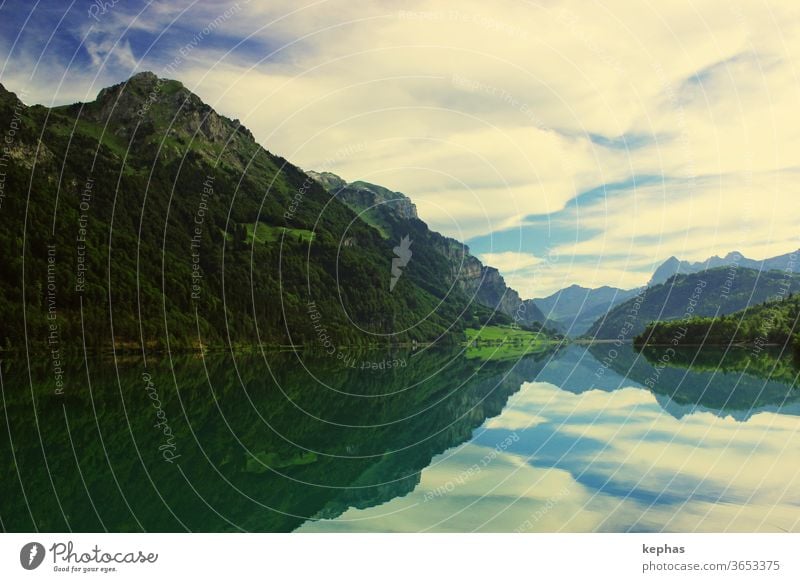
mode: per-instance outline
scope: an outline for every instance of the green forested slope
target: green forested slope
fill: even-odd
[[[408,272],[419,285],[425,287],[437,277],[445,276],[444,283],[455,291],[465,293],[475,302],[496,312],[495,319],[499,323],[506,319],[524,328],[538,330],[550,323],[536,305],[530,301],[523,302],[517,291],[507,286],[504,279],[496,268],[483,264],[478,258],[472,255],[466,245],[430,229],[426,223],[418,217],[416,207],[405,194],[392,191],[382,186],[360,181],[348,183],[340,177],[329,172],[318,173],[311,171],[310,175],[321,184],[337,199],[345,203],[365,221],[376,229],[382,236],[395,244],[405,236],[413,241],[414,260],[421,259],[421,264],[428,266],[427,272],[420,270]]]
[[[752,306],[734,313],[717,317],[695,317],[680,321],[656,322],[649,324],[643,333],[635,339],[637,344],[660,344],[667,345],[677,343],[685,345],[727,345],[737,343],[751,344],[757,349],[764,345],[775,344],[782,346],[793,344],[795,352],[800,352],[800,338],[798,334],[798,318],[800,318],[800,295],[788,294],[785,299],[776,299]]]
[[[388,288],[394,246],[298,168],[261,148],[239,122],[222,117],[179,83],[142,73],[124,83],[102,90],[94,102],[54,108],[24,105],[0,86],[0,127],[11,129],[6,133],[2,161],[3,196],[0,208],[0,317],[3,322],[0,341],[5,348],[20,349],[23,345],[56,347],[86,342],[89,346],[140,345],[182,347],[222,343],[308,344],[418,341],[462,337],[465,321],[486,322],[492,311],[474,304],[463,292],[451,290],[440,264],[428,263],[425,253],[416,253],[393,291]]]
[[[761,272],[751,269],[722,267],[686,275],[676,275],[665,283],[644,289],[634,297],[620,304],[596,321],[585,335],[596,339],[613,339],[620,338],[630,340],[644,331],[647,324],[656,321],[681,320],[696,317],[731,314],[754,304],[762,303],[783,293],[796,292],[800,287],[800,275],[778,271]]]

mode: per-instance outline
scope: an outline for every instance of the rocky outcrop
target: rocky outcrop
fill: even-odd
[[[209,143],[219,147],[235,149],[237,144],[233,139],[236,132],[254,142],[253,134],[239,122],[220,115],[177,80],[161,79],[151,72],[142,72],[121,83],[102,89],[94,102],[64,107],[64,111],[80,115],[82,119],[106,125],[113,134],[124,139],[149,134],[154,127],[170,127],[167,135],[160,135],[161,139],[172,137],[189,144],[193,142]]]
[[[378,213],[388,213],[397,218],[405,220],[419,218],[416,207],[407,196],[399,192],[395,192],[381,186],[361,181],[341,184],[343,180],[334,174],[328,173],[320,174],[321,179],[312,176],[339,199],[358,212],[371,211]]]
[[[478,303],[496,310],[522,325],[545,322],[545,317],[537,306],[530,301],[522,301],[517,291],[508,287],[498,269],[484,264],[471,254],[467,245],[429,229],[425,223],[419,219],[416,207],[406,195],[377,185],[361,181],[349,183],[334,173],[307,171],[308,175],[318,182],[332,194],[344,202],[380,231],[387,238],[404,236],[409,229],[417,233],[417,249],[422,242],[418,237],[423,236],[426,244],[448,259],[450,266],[450,281]]]
[[[328,192],[335,193],[347,186],[347,182],[335,174],[328,172],[318,172],[307,169],[306,174],[323,186]]]
[[[470,257],[476,264],[476,268],[470,269],[461,280],[462,287],[467,291],[474,294],[478,302],[494,308],[512,318],[516,323],[529,325],[535,323],[544,324],[546,319],[539,308],[530,301],[523,301],[517,291],[507,286],[502,276],[496,268],[489,266],[485,266],[476,258]]]

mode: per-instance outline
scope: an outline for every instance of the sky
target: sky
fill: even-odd
[[[144,70],[179,80],[221,113],[242,120],[263,146],[305,169],[332,171],[349,181],[364,180],[406,193],[416,203],[421,217],[434,229],[468,243],[473,253],[497,268],[523,297],[541,297],[571,284],[630,288],[647,283],[653,270],[669,256],[695,261],[737,250],[756,260],[800,249],[796,215],[800,207],[800,5],[792,1],[620,1],[560,0],[434,1],[298,0],[42,1],[0,1],[0,82],[27,103],[61,104],[94,99],[100,89]]]

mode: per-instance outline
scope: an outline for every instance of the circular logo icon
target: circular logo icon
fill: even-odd
[[[33,570],[40,566],[45,557],[45,549],[43,545],[37,542],[30,542],[23,546],[20,552],[20,562],[23,568],[27,570]]]

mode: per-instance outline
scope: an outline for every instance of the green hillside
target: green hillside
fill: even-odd
[[[647,324],[656,321],[684,320],[694,317],[706,317],[730,314],[776,297],[780,294],[800,291],[800,275],[778,271],[761,272],[751,269],[723,267],[686,275],[676,275],[665,283],[644,289],[637,295],[618,305],[594,323],[585,335],[590,338],[631,340],[644,332]]]
[[[413,242],[414,258],[421,257],[424,264],[436,267],[426,272],[419,270],[409,275],[417,278],[417,284],[424,287],[432,281],[431,277],[444,276],[443,282],[455,291],[466,294],[477,304],[487,307],[496,313],[496,323],[513,321],[518,325],[535,331],[552,324],[532,301],[522,301],[517,291],[507,286],[504,279],[496,268],[485,265],[471,253],[466,245],[430,229],[427,224],[418,217],[416,207],[405,194],[392,191],[382,186],[360,181],[348,183],[340,177],[329,172],[312,172],[310,174],[338,200],[343,202],[382,236],[395,244],[404,237],[409,237]]]
[[[768,344],[783,346],[793,345],[794,351],[800,355],[800,335],[798,335],[798,318],[800,318],[800,296],[790,294],[784,299],[774,299],[731,314],[715,317],[694,317],[684,321],[654,322],[648,325],[644,332],[635,338],[636,345],[669,345],[673,344],[690,345],[711,345],[724,346],[732,344],[750,344],[758,351]]]
[[[0,126],[17,128],[3,155],[3,195],[0,216],[0,292],[1,344],[4,348],[80,346],[137,348],[143,344],[157,349],[229,344],[348,344],[423,341],[462,341],[465,325],[492,322],[491,310],[474,303],[465,293],[448,285],[448,266],[417,249],[393,291],[389,287],[394,245],[293,164],[263,149],[239,122],[220,115],[176,81],[164,80],[143,72],[124,83],[102,90],[95,101],[54,108],[24,105],[0,86]]]

